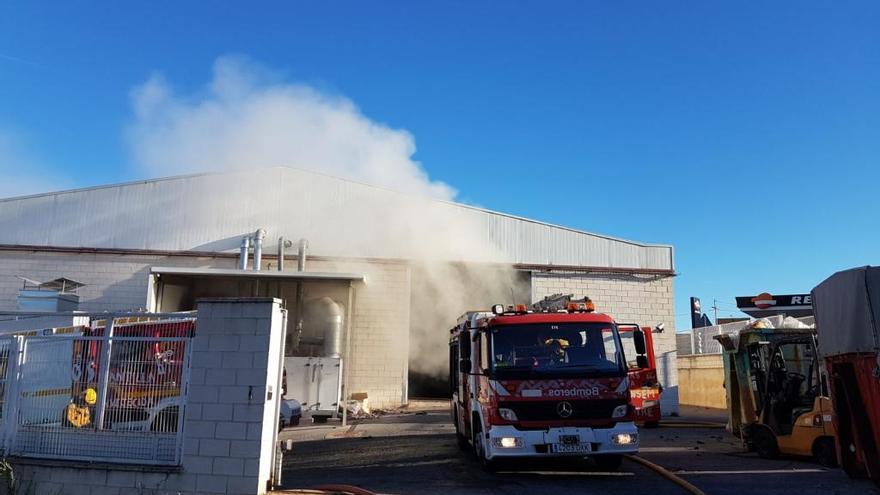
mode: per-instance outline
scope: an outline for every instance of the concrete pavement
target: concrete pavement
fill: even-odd
[[[282,483],[285,487],[303,488],[332,483],[357,485],[377,492],[399,494],[513,494],[563,490],[584,493],[649,491],[653,495],[684,493],[681,488],[638,464],[627,461],[618,473],[602,472],[587,462],[523,461],[498,473],[487,473],[480,468],[473,456],[457,447],[446,408],[436,407],[418,413],[398,414],[354,422],[346,428],[334,424],[305,426],[284,430],[280,439],[294,439],[293,451],[285,455]],[[851,480],[839,469],[828,470],[808,461],[799,459],[765,460],[743,450],[738,439],[721,428],[662,427],[641,430],[641,456],[677,474],[709,494],[777,493],[822,494],[880,494],[872,483],[862,480]],[[710,411],[670,419],[680,421],[718,422],[719,416]]]

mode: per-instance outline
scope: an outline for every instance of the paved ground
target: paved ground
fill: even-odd
[[[285,455],[282,481],[285,487],[300,488],[342,483],[359,486],[376,492],[394,494],[489,494],[548,493],[564,490],[579,493],[636,493],[647,491],[654,495],[685,493],[682,489],[640,465],[627,461],[618,473],[602,472],[588,463],[526,462],[494,474],[483,472],[472,455],[458,450],[446,411],[437,409],[419,414],[406,414],[359,422],[346,428],[331,425],[291,428],[282,433],[281,439],[294,439],[293,451]],[[779,493],[820,494],[880,494],[880,490],[868,481],[848,479],[840,470],[826,470],[813,463],[794,459],[767,461],[742,451],[737,440],[721,428],[666,427],[643,431],[641,456],[676,473],[709,494]],[[676,419],[680,421],[692,419],[712,420],[711,413],[693,411],[690,416]]]

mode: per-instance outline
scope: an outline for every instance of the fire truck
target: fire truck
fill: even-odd
[[[490,311],[476,311],[463,314],[452,331],[449,348],[453,419],[459,444],[464,449],[472,449],[485,469],[493,469],[499,460],[527,457],[591,457],[601,469],[616,470],[621,464],[623,455],[638,452],[639,440],[630,394],[627,365],[618,328],[611,316],[597,313],[590,299],[572,300],[571,296],[555,295],[538,302],[529,309],[524,305],[506,307],[497,304]]]
[[[660,398],[663,388],[658,379],[653,341],[653,331],[651,327],[619,323],[618,328],[623,346],[623,352],[626,357],[631,398],[631,404],[633,405],[636,423],[647,428],[658,427],[661,417]],[[658,326],[656,331],[662,331],[662,326]]]
[[[178,429],[187,345],[194,333],[195,322],[194,318],[160,321],[143,321],[134,317],[130,322],[120,318],[114,326],[114,339],[110,355],[103,427],[107,429],[145,431],[174,432]],[[19,419],[23,425],[53,424],[60,420],[64,426],[72,428],[95,428],[100,379],[99,372],[104,355],[104,325],[100,324],[93,326],[79,326],[53,330],[44,338],[34,339],[28,346],[28,360],[23,363],[27,371],[18,385],[20,398]]]
[[[136,322],[114,325],[114,336],[119,337],[133,337],[133,340],[117,339],[113,344],[110,362],[105,428],[125,430],[173,432],[177,430],[185,354],[186,338],[194,335],[195,319],[185,319],[176,321],[154,322]],[[96,373],[99,368],[104,342],[98,339],[92,341],[88,337],[103,337],[104,327],[88,328],[83,329],[83,339],[74,342],[72,367],[74,400],[67,408],[66,423],[77,427],[75,418],[82,407],[91,408],[89,397],[97,385]],[[86,404],[76,404],[82,399]],[[80,426],[87,426],[93,419]]]

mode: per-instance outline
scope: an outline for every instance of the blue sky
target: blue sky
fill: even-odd
[[[216,58],[230,54],[244,55],[273,71],[273,76],[351,99],[369,119],[411,132],[418,148],[414,156],[432,178],[456,187],[459,199],[494,209],[623,238],[675,245],[678,276],[675,280],[677,327],[687,328],[687,297],[718,298],[724,315],[731,313],[734,295],[807,291],[836,269],[878,263],[880,150],[880,5],[875,2],[622,2],[558,2],[551,4],[504,2],[280,2],[204,6],[201,2],[154,2],[123,6],[116,2],[6,2],[0,4],[0,171],[29,171],[20,188],[90,185],[144,177],[144,170],[135,166],[124,132],[132,121],[131,91],[158,71],[183,96],[202,93]]]

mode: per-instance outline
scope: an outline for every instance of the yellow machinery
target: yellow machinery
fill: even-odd
[[[781,454],[811,456],[826,467],[836,465],[835,434],[832,418],[832,409],[827,390],[827,380],[822,372],[816,348],[816,331],[792,318],[775,317],[756,321],[738,332],[714,337],[722,344],[730,427],[732,431],[740,434],[747,446],[756,451],[761,457],[774,458]]]

